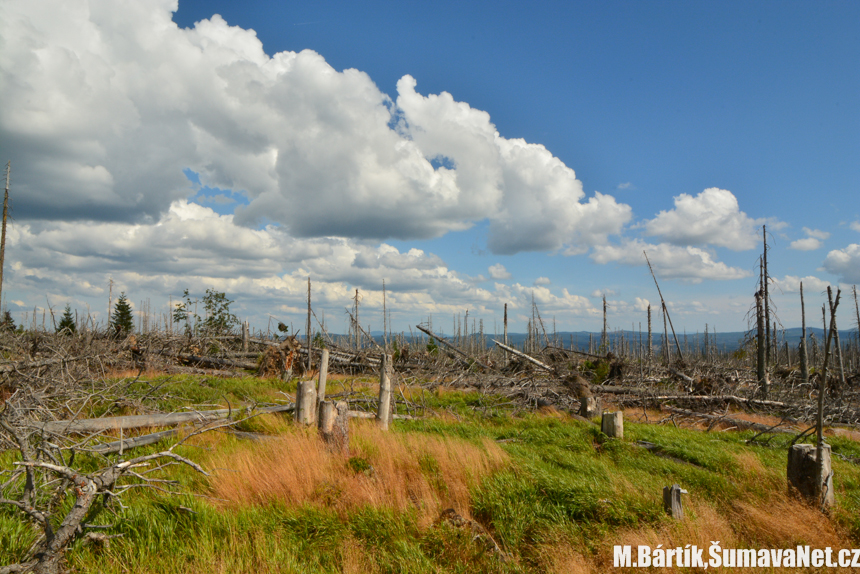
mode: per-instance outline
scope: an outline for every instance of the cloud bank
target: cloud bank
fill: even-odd
[[[245,192],[250,203],[236,209],[236,223],[250,227],[279,222],[294,237],[339,237],[378,240],[432,238],[490,220],[488,244],[492,252],[508,254],[569,248],[580,251],[618,232],[631,217],[630,208],[601,193],[587,199],[574,172],[541,145],[500,136],[487,114],[444,93],[424,96],[416,91],[417,80],[407,75],[398,82],[395,100],[380,91],[367,74],[354,69],[336,71],[315,51],[281,52],[269,57],[253,31],[231,26],[218,15],[183,30],[170,20],[178,3],[161,0],[102,2],[36,0],[4,3],[0,29],[0,69],[5,79],[0,86],[0,139],[9,143],[20,199],[16,206],[18,217],[61,220],[158,221],[174,201],[188,197],[189,185],[181,171],[187,167],[200,174],[201,184]]]

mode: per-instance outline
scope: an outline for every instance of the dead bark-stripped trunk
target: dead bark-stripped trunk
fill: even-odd
[[[802,321],[802,335],[800,345],[800,365],[802,384],[808,384],[809,380],[808,355],[807,348],[807,338],[805,316],[805,307],[803,289],[803,284],[801,281],[800,286],[801,309]]]
[[[835,315],[831,317],[831,328],[833,329],[834,333],[835,356],[838,368],[840,389],[843,390],[846,388],[846,383],[844,365],[838,327],[836,327],[836,320]]]
[[[679,342],[670,318],[668,315],[668,309],[664,298],[663,297],[655,274],[645,251],[643,251],[650,271],[655,282],[661,301],[664,317],[664,331],[666,331],[666,320],[668,319],[669,326],[671,327],[674,340],[680,362],[683,363],[684,359]],[[670,356],[667,352],[667,363],[668,365]],[[668,344],[668,332],[665,338]]]
[[[761,290],[755,294],[756,304],[757,328],[757,379],[763,394],[766,398],[768,391],[768,384],[766,372],[766,341],[764,313],[762,300],[763,296]]]
[[[669,347],[668,334],[667,319],[666,306],[664,301],[662,305],[664,328],[663,349],[666,365],[669,365],[671,362],[671,351]]]
[[[312,328],[311,321],[311,281],[309,276],[308,279],[308,283],[307,306],[308,310],[307,315],[306,329],[307,347],[308,352],[307,361],[307,367],[306,371],[310,373],[312,366],[312,355],[311,348],[312,344],[311,329]]]
[[[830,330],[827,331],[824,354],[824,363],[819,391],[818,402],[817,422],[816,427],[817,434],[816,457],[818,469],[818,485],[826,484],[829,478],[824,475],[826,467],[824,463],[824,456],[823,452],[824,448],[823,425],[824,399],[826,390],[827,372],[827,366],[835,321],[836,308],[838,307],[841,292],[838,288],[835,302],[832,297],[832,289],[828,285],[827,290],[831,316],[831,323]],[[824,506],[824,499],[820,503]]]
[[[601,338],[601,345],[602,351],[604,353],[608,351],[607,332],[607,306],[605,293],[602,298],[603,308],[603,326]]]
[[[5,257],[5,248],[7,224],[8,203],[9,193],[9,185],[11,166],[11,161],[8,161],[6,169],[6,179],[2,219],[2,232],[0,232],[0,303],[2,303],[2,295],[3,273]]]
[[[766,225],[763,225],[763,267],[762,284],[765,326],[766,330],[765,336],[766,350],[766,365],[771,365],[771,340],[770,323],[769,300],[769,294],[768,285],[769,281],[767,265],[767,252],[766,229]]]
[[[649,368],[653,359],[653,348],[651,312],[651,306],[649,302],[647,312],[648,332],[648,336],[647,341],[648,349],[647,360]]]
[[[506,302],[504,305],[504,344],[507,345],[509,344],[508,339],[508,305]],[[504,351],[504,363],[506,367],[509,362],[509,356],[507,351]]]

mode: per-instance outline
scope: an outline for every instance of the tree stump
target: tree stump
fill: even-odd
[[[340,401],[336,404],[330,401],[321,401],[319,407],[318,425],[320,436],[332,451],[341,453],[347,455],[349,451],[349,413],[348,404],[344,401]]]
[[[312,424],[316,421],[316,383],[311,379],[310,381],[299,381],[297,385],[295,419],[298,423],[307,425]]]
[[[388,430],[391,418],[391,378],[390,374],[391,364],[391,358],[389,354],[384,354],[380,370],[380,380],[377,419],[382,430]]]
[[[675,484],[676,485],[664,487],[663,492],[663,505],[666,512],[673,518],[680,521],[684,520],[683,506],[682,508],[681,494],[686,494],[687,490],[681,489],[679,485]]]
[[[605,411],[602,416],[601,427],[601,431],[606,435],[614,438],[623,439],[624,430],[623,427],[623,412],[621,411],[610,413]]]
[[[320,403],[325,400],[327,377],[329,358],[329,353],[328,349],[323,349],[320,362],[317,395],[317,399]]]
[[[796,444],[791,447],[788,454],[787,476],[790,489],[794,489],[806,500],[812,504],[819,506],[824,510],[831,508],[835,503],[833,485],[833,476],[831,462],[831,448],[828,444],[823,445],[822,453],[823,467],[820,475],[816,454],[816,445],[810,444]]]
[[[599,400],[592,396],[588,396],[580,398],[580,408],[579,415],[589,420],[598,415],[600,409]]]

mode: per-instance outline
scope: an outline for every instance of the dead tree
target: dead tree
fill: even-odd
[[[6,179],[2,219],[2,235],[0,235],[0,301],[2,301],[2,288],[4,263],[7,222],[8,203],[9,195],[9,183],[11,167],[11,161],[7,163],[6,170]]]
[[[802,317],[802,333],[800,345],[800,361],[801,379],[803,384],[808,384],[809,380],[808,355],[807,348],[807,337],[805,315],[805,307],[803,289],[803,283],[800,282],[801,313]]]

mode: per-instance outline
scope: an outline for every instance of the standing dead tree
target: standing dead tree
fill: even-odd
[[[5,249],[7,222],[9,191],[9,185],[11,166],[11,161],[8,162],[6,167],[5,190],[3,205],[2,222],[2,232],[0,232],[0,302],[2,302],[2,294],[3,272],[5,256]]]
[[[648,260],[647,252],[643,251],[648,266],[658,291],[658,295],[660,296],[664,314],[664,317],[668,319],[671,328],[679,358],[680,363],[684,363],[683,354],[670,318],[668,313],[668,309],[664,299],[649,259]]]

